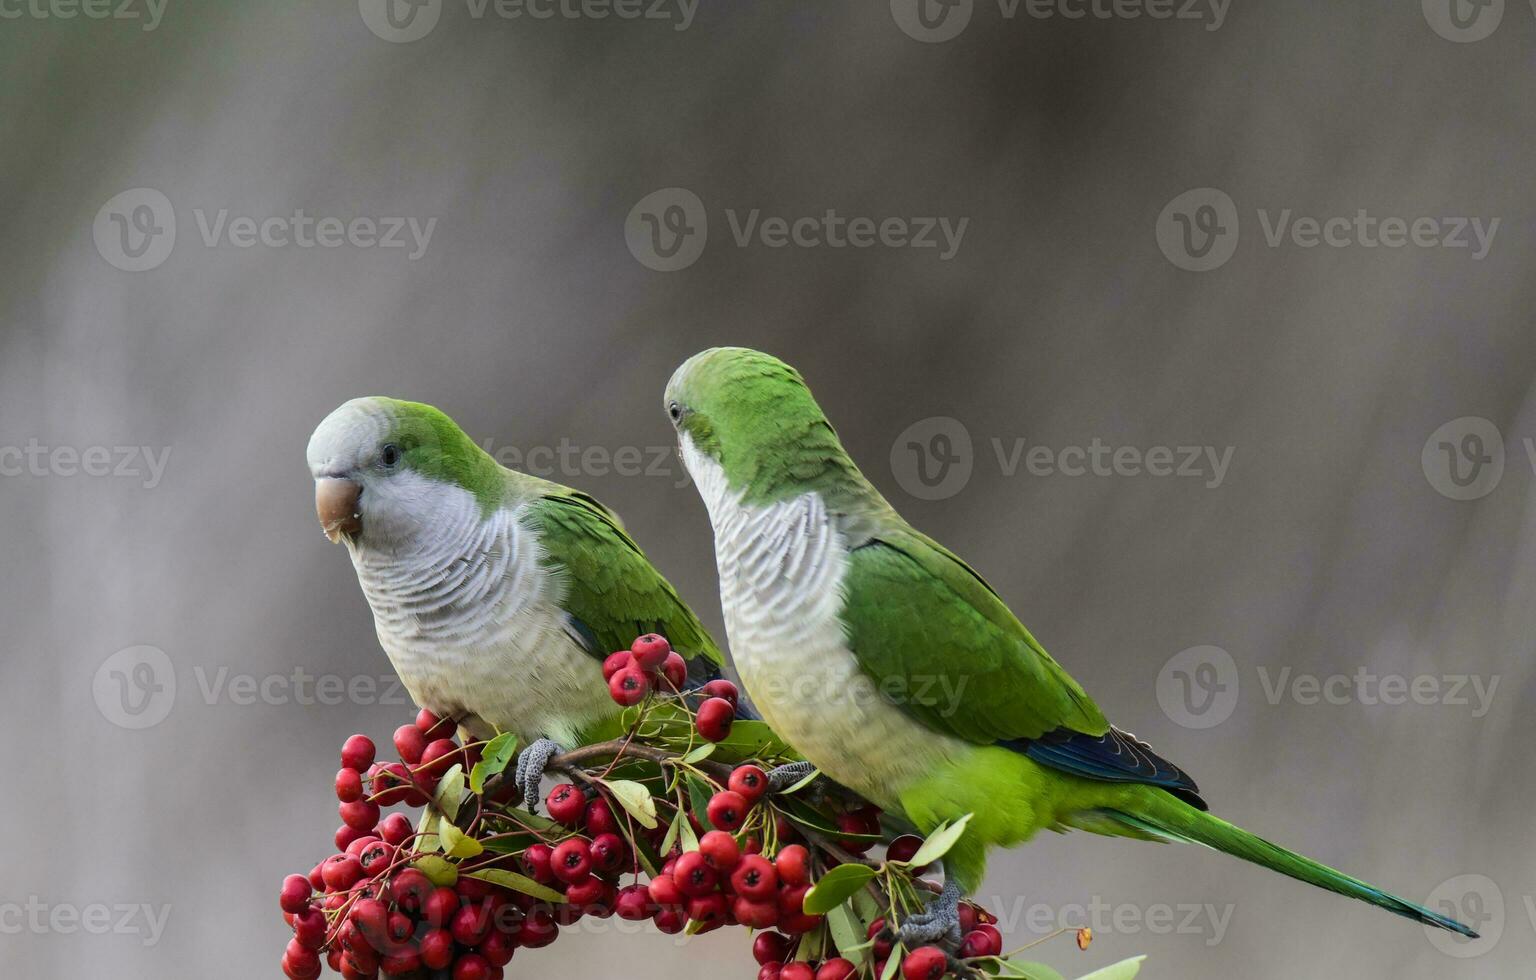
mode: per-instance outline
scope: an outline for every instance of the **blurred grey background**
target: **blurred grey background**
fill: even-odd
[[[279,879],[328,853],[336,746],[354,729],[384,740],[412,709],[390,702],[389,671],[346,556],[318,533],[303,450],[312,427],[343,399],[383,392],[437,403],[504,455],[600,495],[718,630],[709,524],[673,456],[659,392],[680,359],[716,343],[758,345],[799,365],[865,470],[908,517],[973,561],[1114,718],[1192,772],[1222,815],[1400,893],[1474,919],[1487,939],[1436,945],[1416,925],[1205,851],[1055,834],[997,858],[985,889],[1015,945],[1091,913],[1098,937],[1085,954],[1060,936],[1032,952],[1070,976],[1142,952],[1149,977],[1506,977],[1526,974],[1536,948],[1532,638],[1536,620],[1532,278],[1536,17],[1526,4],[1157,5],[1185,17],[1040,17],[1063,6],[863,4],[660,4],[657,18],[503,16],[470,0],[398,8],[392,29],[379,1],[127,4],[123,17],[90,18],[66,0],[17,0],[0,20],[0,536],[1,701],[8,791],[0,830],[0,974],[10,978],[274,977],[286,934],[274,901]],[[597,934],[514,959],[520,976],[748,977],[754,969],[741,933],[693,941]],[[783,248],[732,234],[753,212],[774,217],[967,220],[958,248],[836,247],[807,227]],[[1151,463],[1159,446],[1232,451],[1222,474],[1064,473],[1095,442]],[[339,247],[299,246],[294,210],[312,218],[434,221],[427,247],[367,246],[366,225]],[[1400,248],[1367,247],[1354,220],[1359,211],[1423,232]],[[912,478],[910,442],[949,453],[940,500]],[[356,685],[338,704],[319,704],[295,670]],[[1425,696],[1391,705],[1371,679],[1391,675]],[[1445,218],[1501,221],[1486,250],[1467,232]],[[243,248],[237,218],[284,218]],[[1310,248],[1307,218],[1349,218]],[[1299,676],[1350,678],[1319,699]],[[1019,446],[1058,465],[1008,467]]]

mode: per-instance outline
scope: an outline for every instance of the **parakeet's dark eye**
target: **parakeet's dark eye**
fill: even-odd
[[[674,401],[669,404],[668,410],[670,417],[674,423],[679,422],[683,414],[681,406]]]
[[[387,444],[380,450],[380,460],[383,466],[390,468],[397,466],[401,459],[402,455],[400,447],[394,444]]]

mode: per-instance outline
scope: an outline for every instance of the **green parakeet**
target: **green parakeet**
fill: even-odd
[[[476,738],[490,738],[497,729],[515,733],[525,748],[517,771],[527,806],[536,806],[538,782],[548,759],[560,749],[603,737],[620,712],[603,680],[602,660],[643,633],[661,632],[689,662],[689,677],[699,681],[718,675],[722,654],[699,620],[641,551],[614,513],[583,492],[502,467],[441,411],[424,404],[374,397],[348,401],[319,424],[306,453],[316,488],[317,512],[328,536],[345,544],[374,617],[379,641],[413,699]]]
[[[924,832],[973,813],[962,838],[945,858],[946,893],[929,911],[902,924],[904,942],[958,942],[954,903],[981,883],[988,848],[1018,844],[1044,829],[1198,843],[1421,922],[1473,936],[1466,926],[1266,841],[1209,813],[1191,778],[1132,736],[1112,727],[1087,693],[1041,646],[981,576],[952,552],[907,524],[856,467],[797,371],[767,354],[740,348],[718,348],[695,355],[678,369],[666,389],[665,406],[678,434],[681,454],[706,505],[713,527],[723,609],[734,664],[763,718],[823,773]]]

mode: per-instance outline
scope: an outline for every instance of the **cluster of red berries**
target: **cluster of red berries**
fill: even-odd
[[[612,767],[554,787],[545,801],[551,823],[511,806],[521,798],[512,779],[498,779],[516,747],[510,738],[460,745],[450,723],[425,710],[392,736],[398,761],[377,760],[375,743],[360,733],[345,740],[334,787],[342,823],[334,836],[335,851],[306,874],[287,876],[279,903],[293,934],[281,962],[290,980],[316,980],[325,965],[349,980],[420,975],[443,980],[500,980],[516,949],[550,946],[565,928],[588,916],[651,923],[662,933],[702,933],[733,924],[759,930],[752,947],[761,980],[851,980],[859,969],[830,946],[822,916],[806,913],[805,901],[817,875],[868,851],[880,836],[879,810],[869,806],[820,816],[838,827],[835,845],[802,829],[781,802],[767,802],[770,780],[758,760],[727,766],[711,760],[708,772],[672,755],[692,782],[688,793],[654,795],[651,808],[671,808],[674,819],[635,822],[633,799],[620,799],[606,779]],[[735,723],[739,694],[731,682],[717,679],[685,698],[686,664],[661,635],[647,634],[603,665],[610,692],[621,705],[677,704],[691,724],[673,743],[661,735],[651,749],[726,742]],[[984,913],[965,905],[963,957],[997,956],[1002,940]],[[906,980],[938,980],[949,960],[934,947],[908,952],[901,965]],[[880,920],[869,930],[878,978],[893,946]],[[888,845],[887,859],[908,862],[924,842],[908,835]],[[423,807],[434,804],[419,830],[403,812],[382,813],[387,806]],[[638,721],[622,744],[642,741]],[[463,775],[474,770],[471,795],[465,795]],[[456,823],[446,815],[464,805]],[[655,870],[646,883],[641,868]]]
[[[637,638],[628,650],[617,651],[606,659],[602,668],[612,699],[620,705],[627,707],[639,704],[653,691],[683,692],[687,679],[687,662],[672,649],[665,637],[652,633]],[[696,724],[700,736],[711,742],[723,742],[729,735],[739,702],[739,692],[732,682],[721,679],[706,683],[700,692],[703,698],[696,711]]]

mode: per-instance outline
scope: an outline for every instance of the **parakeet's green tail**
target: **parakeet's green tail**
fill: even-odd
[[[1106,817],[1131,829],[1162,839],[1201,844],[1333,892],[1361,900],[1396,914],[1473,938],[1479,938],[1477,933],[1461,923],[1390,894],[1376,887],[1264,840],[1207,812],[1199,810],[1162,791],[1148,787],[1135,814],[1114,810],[1100,810]]]

